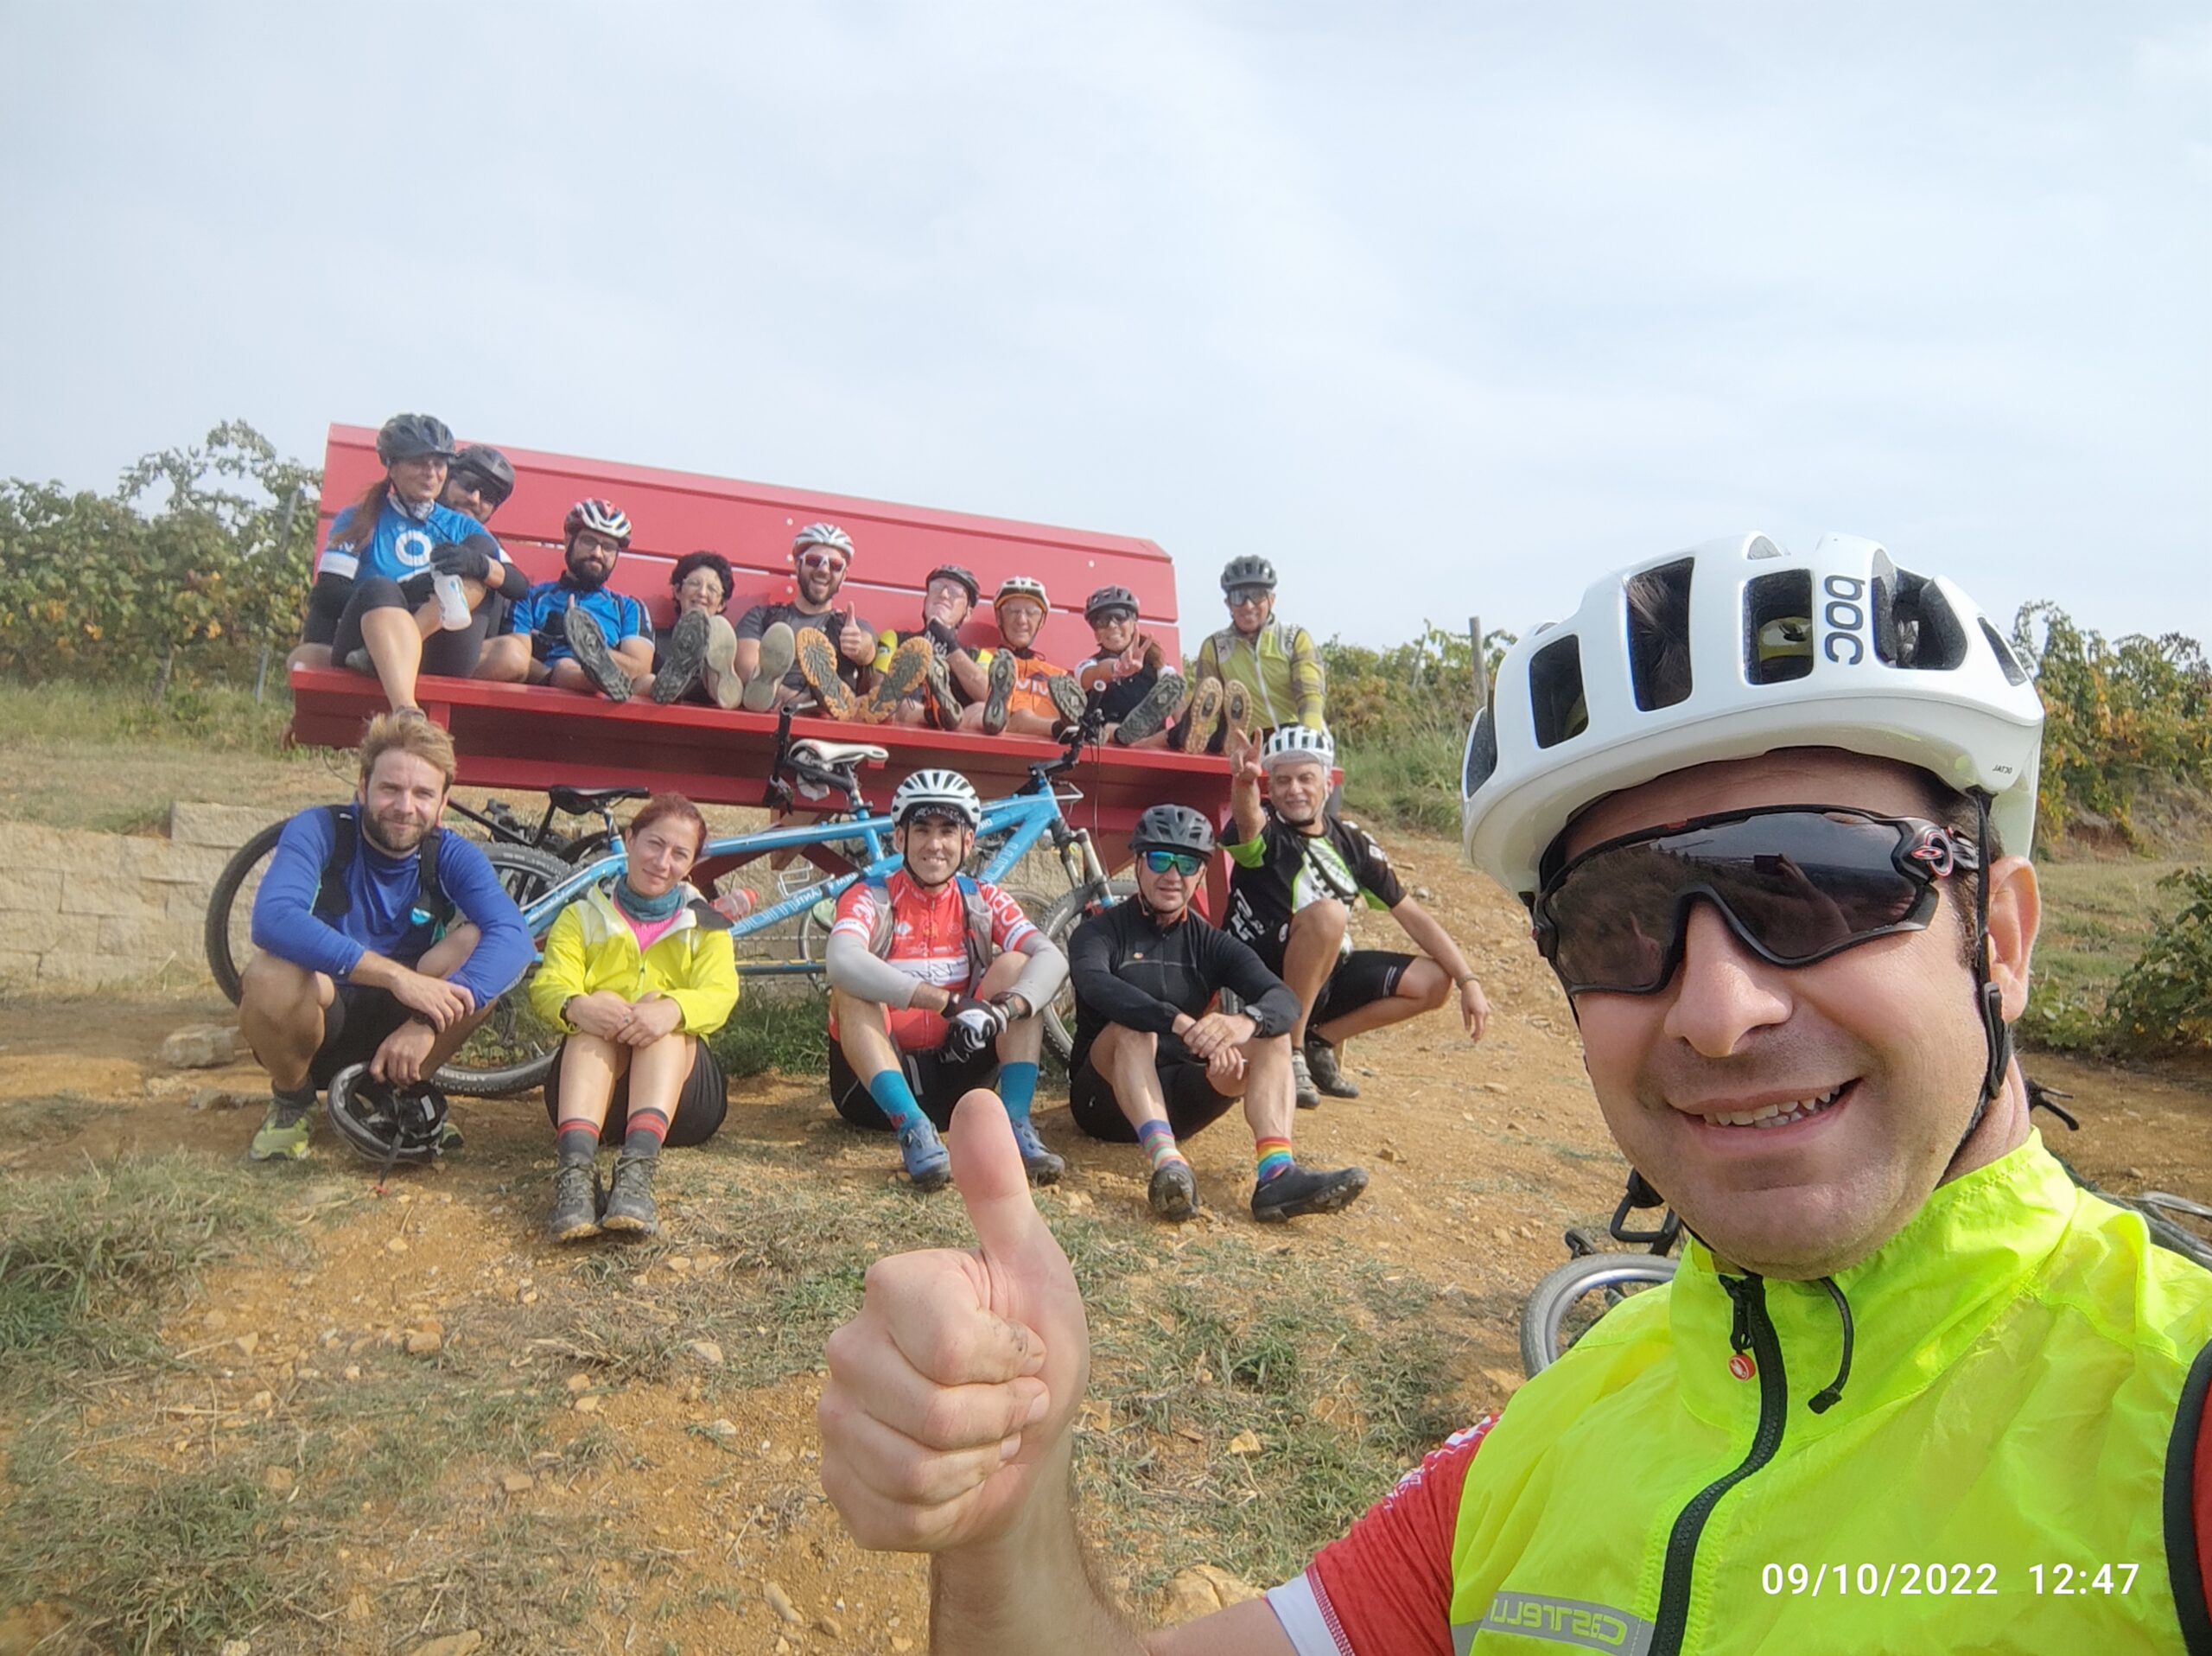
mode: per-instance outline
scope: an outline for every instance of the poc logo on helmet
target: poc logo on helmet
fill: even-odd
[[[1821,643],[1822,654],[1838,665],[1857,665],[1866,660],[1868,652],[1865,636],[1868,618],[1864,601],[1867,583],[1856,577],[1832,574],[1822,578],[1823,619],[1828,630]]]

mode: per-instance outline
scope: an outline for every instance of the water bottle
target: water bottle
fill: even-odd
[[[434,576],[433,589],[439,607],[442,628],[448,631],[464,630],[471,625],[472,617],[461,578],[451,573],[440,573]]]
[[[715,897],[710,906],[733,923],[743,921],[752,913],[755,904],[755,895],[748,889],[739,887]]]

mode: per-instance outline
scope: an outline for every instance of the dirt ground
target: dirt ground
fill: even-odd
[[[407,1375],[407,1363],[473,1363],[486,1423],[480,1452],[455,1459],[441,1483],[437,1522],[400,1534],[374,1489],[326,1560],[332,1584],[297,1616],[236,1632],[254,1651],[404,1649],[470,1628],[494,1649],[666,1652],[925,1649],[925,1573],[917,1563],[855,1550],[817,1490],[811,1360],[766,1385],[736,1387],[702,1358],[642,1378],[604,1367],[555,1311],[649,1282],[736,1290],[747,1217],[692,1194],[698,1179],[674,1156],[662,1183],[668,1234],[648,1251],[554,1251],[539,1239],[548,1137],[539,1102],[455,1102],[469,1146],[447,1166],[372,1194],[370,1175],[324,1143],[305,1167],[248,1169],[240,1159],[259,1107],[190,1108],[206,1091],[265,1092],[257,1071],[171,1072],[156,1055],[169,1030],[228,1010],[212,998],[128,1003],[42,1001],[0,1005],[0,1171],[36,1176],[183,1149],[220,1159],[280,1213],[281,1234],[257,1258],[208,1271],[163,1329],[169,1363],[145,1384],[92,1392],[56,1424],[92,1462],[154,1484],[229,1462],[241,1443],[296,1443],[264,1474],[282,1504],[335,1471],[349,1444],[342,1427],[309,1444],[311,1411]],[[1563,1253],[1561,1227],[1610,1213],[1623,1173],[1588,1094],[1565,1003],[1529,947],[1517,913],[1461,867],[1448,842],[1393,838],[1401,876],[1466,946],[1496,1009],[1490,1038],[1471,1048],[1444,1016],[1360,1041],[1347,1057],[1367,1096],[1300,1116],[1301,1157],[1371,1169],[1370,1194],[1343,1218],[1262,1234],[1240,1214],[1250,1145],[1233,1120],[1188,1145],[1211,1207],[1194,1239],[1310,1253],[1418,1280],[1465,1316],[1446,1411],[1460,1418],[1502,1403],[1518,1379],[1511,1307]],[[2044,1131],[2097,1181],[2212,1199],[2212,1074],[2134,1072],[2036,1056],[2031,1073],[2073,1094],[2081,1131]],[[836,1126],[815,1086],[772,1080],[739,1084],[728,1126],[693,1166],[726,1158],[873,1197],[892,1179],[887,1144]],[[470,1622],[465,1582],[402,1629],[389,1616],[402,1588],[419,1604],[444,1551],[482,1551],[522,1524],[588,1580],[550,1578],[531,1589],[580,1606],[563,1635]],[[1152,1245],[1137,1152],[1078,1141],[1062,1107],[1041,1104],[1039,1123],[1071,1171],[1047,1204]],[[0,1615],[0,1653],[29,1649],[61,1621],[52,1604]],[[1179,1561],[1174,1534],[1148,1543],[1172,1564]],[[26,1422],[0,1423],[0,1447],[12,1446]],[[1377,945],[1392,933],[1379,916],[1361,921]]]

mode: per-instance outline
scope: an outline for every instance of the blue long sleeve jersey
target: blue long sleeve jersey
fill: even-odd
[[[475,519],[442,505],[432,505],[423,519],[413,519],[387,500],[379,513],[374,531],[365,547],[334,545],[352,530],[357,508],[348,506],[334,517],[316,565],[317,576],[334,575],[351,580],[381,577],[402,583],[428,570],[433,551],[441,545],[472,544],[497,563],[509,563],[506,553]]]
[[[428,918],[416,908],[420,858],[413,852],[395,859],[379,851],[365,835],[357,835],[358,853],[346,874],[350,903],[336,926],[327,924],[312,912],[323,872],[335,846],[331,813],[320,806],[300,813],[285,825],[256,897],[251,933],[256,947],[343,983],[368,951],[412,966],[435,941]],[[449,980],[468,990],[479,1009],[486,1006],[518,981],[535,953],[522,918],[480,847],[454,832],[440,838],[438,878],[445,895],[482,934],[473,952]]]

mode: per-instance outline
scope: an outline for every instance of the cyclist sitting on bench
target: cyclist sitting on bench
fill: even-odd
[[[476,676],[486,680],[537,684],[580,691],[598,691],[612,701],[627,701],[638,678],[652,672],[654,632],[642,602],[607,584],[633,534],[630,519],[613,501],[588,498],[573,506],[564,519],[564,573],[557,580],[533,585],[512,612],[510,634],[491,641]]]
[[[857,1127],[897,1131],[905,1167],[918,1190],[934,1191],[949,1181],[950,1164],[938,1136],[963,1094],[995,1081],[1031,1183],[1051,1184],[1059,1178],[1065,1163],[1043,1145],[1030,1119],[1043,1036],[1039,1014],[1065,981],[1066,959],[1003,890],[962,874],[982,817],[980,800],[966,778],[947,769],[917,770],[899,785],[893,798],[893,840],[905,865],[884,880],[857,882],[841,896],[825,955],[830,999],[830,1091],[838,1113]]]
[[[253,905],[252,939],[259,952],[241,972],[241,1029],[271,1081],[272,1101],[250,1150],[253,1161],[305,1158],[316,1090],[364,1063],[372,1086],[422,1087],[528,965],[534,950],[520,914],[480,848],[438,826],[454,772],[454,748],[445,731],[421,718],[385,714],[370,723],[360,748],[360,781],[351,806],[312,808],[293,818],[282,832]],[[457,910],[467,923],[446,926]]]

